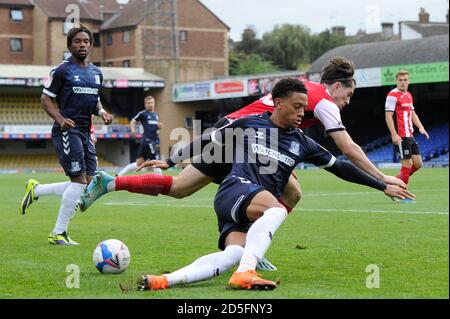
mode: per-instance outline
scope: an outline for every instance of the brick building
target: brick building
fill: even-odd
[[[206,69],[200,77],[224,76],[228,74],[228,27],[198,0],[177,0],[173,9],[169,7],[170,1],[152,0],[132,0],[126,5],[120,5],[114,0],[0,0],[0,22],[2,26],[0,33],[1,48],[0,55],[0,64],[22,64],[55,65],[69,55],[65,40],[72,23],[66,21],[75,10],[79,11],[80,22],[94,33],[94,48],[91,54],[91,62],[103,66],[128,67],[145,67],[145,60],[165,60],[174,58],[173,47],[177,46],[177,54],[179,65],[188,64],[194,67]],[[176,14],[173,24],[169,18],[170,14]]]
[[[141,68],[165,80],[165,89],[146,92],[155,96],[157,104],[156,110],[165,125],[161,132],[161,154],[167,156],[170,146],[175,143],[169,140],[170,132],[176,127],[184,127],[186,118],[196,118],[196,112],[207,112],[210,106],[199,104],[186,106],[172,101],[172,84],[179,82],[210,80],[214,78],[228,75],[228,38],[229,27],[198,0],[131,0],[126,4],[120,4],[114,0],[0,0],[0,64],[48,65],[53,66],[58,64],[69,55],[66,45],[67,31],[73,26],[71,16],[79,12],[80,23],[90,29],[94,34],[93,49],[90,55],[90,62],[103,67],[126,67]],[[135,110],[136,106],[143,107],[143,101],[137,105],[136,96],[120,103],[128,103],[131,110]]]

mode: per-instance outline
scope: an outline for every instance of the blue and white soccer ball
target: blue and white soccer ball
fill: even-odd
[[[97,245],[94,251],[93,256],[93,261],[95,266],[101,273],[108,274],[117,274],[121,273],[126,270],[129,265],[131,258],[130,253],[128,248],[122,241],[115,239],[109,239],[103,241]]]

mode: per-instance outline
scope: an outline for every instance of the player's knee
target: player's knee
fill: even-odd
[[[224,251],[227,255],[227,259],[232,263],[232,265],[236,264],[239,262],[243,255],[244,249],[244,247],[237,245],[230,245],[226,247]]]
[[[292,191],[292,195],[290,199],[290,203],[286,203],[291,207],[295,207],[297,203],[301,200],[302,194],[302,190],[298,187]]]

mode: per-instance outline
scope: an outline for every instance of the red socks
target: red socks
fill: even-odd
[[[396,177],[400,179],[406,184],[408,184],[410,175],[411,168],[409,168],[402,166],[400,171],[398,175]]]
[[[412,166],[410,172],[410,176],[412,176],[414,172],[416,172],[418,169],[414,166]]]
[[[161,194],[166,195],[170,191],[172,184],[173,177],[169,176],[154,174],[144,174],[146,175],[126,176],[120,176],[116,177],[116,191],[125,190],[131,192],[157,196],[157,195]]]
[[[286,209],[289,215],[290,212],[292,212],[293,208],[289,207],[281,198],[278,198],[278,202],[283,205]]]

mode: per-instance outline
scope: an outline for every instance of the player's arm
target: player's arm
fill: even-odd
[[[226,129],[232,129],[240,126],[245,119],[239,119],[228,124],[211,132],[207,133],[195,138],[191,143],[184,146],[175,151],[167,160],[163,161],[159,160],[155,160],[147,161],[141,164],[137,169],[138,171],[145,167],[151,167],[165,169],[172,167],[188,159],[198,156],[202,155],[203,149],[210,143],[214,143],[222,147],[223,141],[227,140],[225,138]]]
[[[396,97],[392,95],[388,95],[386,99],[385,106],[385,120],[387,124],[388,129],[391,135],[391,137],[393,144],[397,145],[401,142],[401,138],[398,134],[396,130],[393,117],[395,112],[397,103],[397,99]]]
[[[414,125],[418,128],[420,133],[424,135],[425,135],[426,139],[429,139],[429,136],[427,132],[421,122],[418,116],[414,110],[413,110],[411,115],[412,117],[412,121]]]
[[[158,129],[162,129],[163,127],[163,123],[159,122],[158,123],[157,125]]]
[[[350,161],[361,169],[365,172],[382,181],[388,184],[397,185],[401,187],[406,188],[405,183],[398,179],[392,176],[386,175],[378,169],[375,166],[368,158],[360,146],[355,143],[346,131],[336,131],[329,134],[337,146],[342,152]]]
[[[367,173],[389,184],[395,184],[406,188],[406,185],[400,180],[394,177],[384,175],[384,174],[373,165],[359,145],[356,144],[347,132],[341,118],[340,111],[337,105],[331,101],[326,99],[323,99],[318,102],[314,110],[314,116],[324,125],[326,132],[333,140],[336,145],[345,156],[357,166]]]
[[[136,127],[137,121],[133,118],[130,122],[129,124],[130,128],[131,134],[133,137],[136,136]]]
[[[113,120],[113,116],[104,110],[104,109],[100,100],[99,98],[94,114],[102,118],[103,121],[105,125],[107,125],[111,124]]]
[[[374,177],[366,173],[352,163],[336,159],[332,166],[324,168],[328,171],[332,173],[338,177],[349,182],[355,183],[368,186],[372,188],[377,189],[383,192],[390,197],[395,197],[401,199],[407,198],[411,199],[415,199],[416,196],[405,189],[396,185],[389,185],[385,183],[381,180]]]
[[[41,104],[44,110],[61,128],[66,130],[75,127],[75,123],[73,120],[66,118],[61,114],[60,109],[56,101],[56,97],[62,89],[64,85],[65,77],[65,72],[63,67],[59,66],[51,71],[50,75],[44,87],[43,92],[41,96]]]
[[[76,123],[72,120],[68,118],[63,117],[60,111],[55,99],[45,93],[42,93],[41,98],[41,104],[44,110],[49,116],[55,120],[62,129],[67,129],[74,128]]]
[[[305,142],[307,152],[305,155],[305,160],[332,173],[338,177],[349,182],[365,185],[382,191],[387,195],[391,197],[396,197],[401,199],[408,198],[415,198],[415,196],[403,188],[397,185],[388,185],[383,181],[368,174],[353,164],[349,162],[336,159],[330,152],[318,144],[313,140],[309,138],[306,138]]]
[[[385,114],[385,118],[387,125],[389,131],[391,135],[391,137],[393,144],[398,145],[401,141],[402,140],[401,138],[396,131],[393,117],[394,113],[390,111],[386,111]]]

